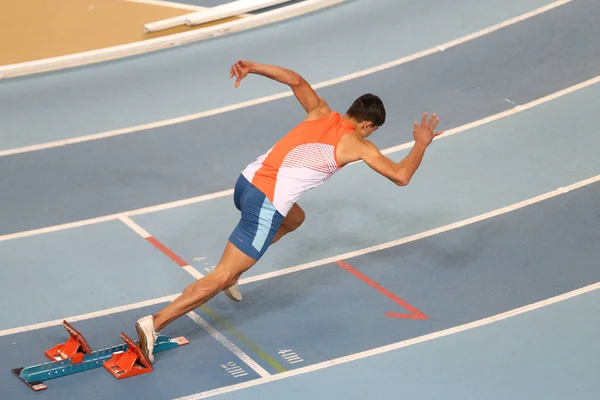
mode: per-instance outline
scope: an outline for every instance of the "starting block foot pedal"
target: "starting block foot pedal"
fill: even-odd
[[[148,373],[153,371],[152,365],[146,357],[138,345],[124,333],[121,333],[121,337],[125,342],[127,346],[127,351],[113,353],[111,358],[103,363],[103,367],[115,377],[118,379],[122,379]]]
[[[74,364],[80,363],[86,354],[91,354],[92,351],[87,342],[81,333],[65,320],[62,324],[69,334],[70,336],[66,342],[58,345],[46,350],[45,354],[51,361],[62,361],[68,359]]]

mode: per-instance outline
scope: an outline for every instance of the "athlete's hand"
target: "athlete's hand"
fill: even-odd
[[[434,133],[434,131],[440,119],[440,117],[436,118],[436,114],[434,113],[428,123],[427,120],[427,113],[424,113],[420,125],[416,121],[414,124],[414,128],[413,135],[416,143],[424,144],[426,147],[430,144],[434,138],[442,134],[444,132],[441,131]]]
[[[247,76],[250,70],[251,65],[249,62],[243,61],[238,61],[231,67],[230,74],[230,78],[236,76],[237,79],[235,83],[235,87],[238,88],[241,81],[243,79]]]

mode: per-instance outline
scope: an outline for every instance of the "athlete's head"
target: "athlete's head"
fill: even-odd
[[[355,123],[355,131],[364,138],[372,134],[376,129],[385,123],[386,113],[382,100],[376,95],[368,93],[361,96],[355,100],[346,113]]]

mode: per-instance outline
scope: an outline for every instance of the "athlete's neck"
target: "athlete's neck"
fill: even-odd
[[[343,115],[342,120],[345,122],[349,123],[352,127],[352,128],[356,129],[358,123],[355,119],[351,117],[346,114],[347,115]]]

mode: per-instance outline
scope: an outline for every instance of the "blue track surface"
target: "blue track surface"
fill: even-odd
[[[172,261],[163,257],[161,253],[144,241],[133,231],[117,220],[105,223],[22,239],[0,242],[0,251],[3,269],[9,276],[19,277],[23,270],[28,270],[26,277],[19,278],[17,285],[13,279],[0,280],[0,290],[7,299],[36,298],[35,302],[14,302],[4,304],[10,311],[0,322],[0,330],[88,312],[90,308],[101,309],[116,307],[121,305],[177,293],[193,279],[181,269],[173,269]],[[148,279],[140,280],[135,277],[148,275]],[[40,305],[57,304],[49,309]]]
[[[3,185],[8,195],[7,215],[0,234],[6,234],[106,215],[206,194],[231,188],[240,170],[301,120],[301,108],[293,97],[282,100],[197,120],[86,143],[23,154],[17,158],[0,157],[0,169],[9,172]],[[412,121],[423,110],[432,110],[445,117],[442,129],[448,129],[515,107],[507,99],[517,104],[523,104],[596,76],[600,47],[591,37],[600,37],[600,25],[593,22],[600,11],[600,2],[576,3],[559,10],[567,15],[557,20],[558,9],[533,18],[528,24],[518,24],[441,53],[320,91],[336,110],[345,111],[353,99],[363,93],[374,91],[383,98],[391,114],[384,128],[372,138],[382,148],[410,141]],[[32,221],[25,215],[40,202],[44,216]],[[546,61],[540,65],[538,53],[546,49]],[[566,47],[569,51],[551,52],[554,46]],[[87,205],[99,198],[104,199],[91,209]],[[232,146],[231,142],[244,143],[243,147]],[[569,75],[563,74],[566,67],[572,71]],[[572,43],[575,37],[587,38]]]
[[[354,399],[376,398],[381,399],[408,398],[431,399],[481,399],[510,400],[517,398],[562,400],[566,399],[594,399],[600,389],[597,372],[600,367],[598,356],[600,349],[596,339],[600,324],[598,313],[600,292],[596,291],[570,300],[487,326],[365,359],[219,396],[218,399],[244,399],[285,398],[290,400],[333,396]],[[520,354],[520,363],[514,363],[515,354]],[[581,346],[579,341],[592,346]]]
[[[551,0],[458,0],[451,2],[436,0],[379,0],[375,1],[351,0],[341,5],[282,23],[177,48],[116,61],[0,82],[0,117],[4,132],[9,132],[0,143],[0,148],[5,149],[98,133],[200,112],[285,91],[281,85],[264,80],[249,79],[240,90],[234,90],[232,82],[227,79],[230,66],[235,60],[248,58],[292,67],[298,70],[312,82],[324,81],[407,56],[458,38],[551,3]],[[358,31],[352,21],[378,21]],[[356,56],[359,47],[360,57]]]
[[[300,202],[307,214],[306,224],[272,248],[242,279],[243,303],[233,303],[222,293],[195,312],[214,329],[209,333],[188,317],[180,318],[162,333],[189,338],[190,345],[158,354],[153,373],[120,381],[101,369],[49,381],[44,398],[229,398],[233,399],[302,398],[537,399],[597,399],[599,362],[600,216],[600,137],[594,131],[599,121],[600,82],[583,84],[517,113],[498,114],[600,76],[600,2],[577,0],[436,54],[318,90],[340,112],[360,93],[380,93],[388,109],[388,123],[373,136],[382,149],[411,141],[411,123],[425,111],[438,113],[446,130],[496,115],[491,120],[434,142],[410,186],[399,189],[361,163],[347,167],[326,185],[305,195]],[[0,284],[2,296],[0,399],[26,399],[38,396],[10,373],[10,369],[44,362],[43,352],[68,338],[59,321],[68,317],[95,349],[120,343],[120,331],[135,338],[134,320],[158,310],[195,278],[141,236],[142,229],[203,275],[216,264],[238,215],[228,194],[163,209],[159,207],[120,221],[117,216],[75,227],[60,225],[231,189],[241,169],[270,146],[303,117],[295,98],[286,98],[217,115],[115,137],[8,156],[0,156],[0,262],[7,274]],[[312,82],[327,80],[421,51],[551,3],[547,1],[362,1],[356,0],[304,17],[218,39],[118,61],[0,82],[3,149],[75,137],[203,111],[283,91],[287,88],[254,76],[235,91],[226,76],[230,63],[240,57],[281,64],[299,70]],[[386,313],[409,313],[414,306],[426,319],[390,318]],[[351,22],[359,17],[379,22],[358,33]],[[396,162],[408,154],[408,147],[388,154]],[[357,271],[355,276],[334,262],[342,259]],[[237,377],[227,371],[227,365],[242,368]],[[369,279],[384,287],[379,291],[364,281]],[[52,228],[35,236],[26,230]],[[328,35],[314,27],[332,26]]]

